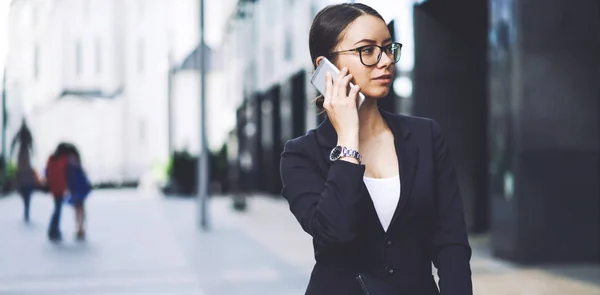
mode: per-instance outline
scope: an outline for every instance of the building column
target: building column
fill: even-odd
[[[413,73],[413,115],[433,118],[441,127],[448,141],[454,159],[464,203],[467,224],[470,232],[481,232],[489,229],[489,201],[487,185],[487,50],[487,1],[471,0],[450,1],[430,0],[414,8],[415,61]]]

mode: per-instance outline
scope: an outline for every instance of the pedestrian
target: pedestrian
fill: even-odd
[[[83,168],[80,155],[75,146],[71,146],[68,153],[68,159],[69,159],[67,171],[68,195],[68,203],[75,208],[76,229],[76,236],[77,240],[85,240],[85,209],[84,204],[87,197],[91,191],[91,186],[88,178]]]
[[[41,187],[42,183],[36,171],[32,166],[30,162],[28,153],[19,153],[17,162],[16,177],[17,188],[20,195],[23,201],[24,207],[24,212],[23,217],[25,223],[29,223],[30,219],[30,207],[31,199],[32,195],[36,188]]]
[[[60,222],[62,206],[63,201],[68,189],[67,184],[67,171],[69,159],[68,154],[68,143],[60,143],[52,155],[48,159],[46,167],[46,178],[47,184],[54,201],[54,210],[52,214],[48,231],[48,236],[51,241],[56,242],[62,240],[62,235],[60,229]]]
[[[23,118],[21,125],[19,129],[14,136],[11,143],[10,154],[11,158],[18,144],[18,154],[20,155],[25,154],[30,157],[33,152],[33,136],[28,126],[25,118]]]
[[[379,13],[367,5],[352,3],[327,6],[316,15],[309,32],[309,50],[315,68],[326,57],[342,71],[336,75],[327,75],[325,95],[316,100],[317,107],[326,112],[326,119],[315,129],[286,143],[281,158],[282,193],[303,229],[312,236],[316,262],[306,291],[307,295],[343,294],[348,295],[370,294],[374,295],[409,294],[429,295],[440,294],[472,295],[472,286],[470,265],[471,249],[467,236],[461,196],[447,142],[437,123],[430,119],[394,114],[378,109],[378,100],[388,95],[394,77],[395,65],[400,59],[401,44],[395,43],[385,22]],[[438,270],[439,287],[432,275],[432,261]],[[361,107],[356,107],[359,90],[366,98]],[[356,85],[349,90],[349,81]]]

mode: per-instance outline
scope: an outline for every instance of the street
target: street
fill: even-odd
[[[254,197],[249,200],[248,212],[237,212],[232,209],[231,197],[216,197],[211,200],[210,211],[211,229],[205,232],[198,228],[197,204],[193,199],[164,197],[152,192],[132,190],[97,190],[91,196],[87,204],[88,218],[87,242],[75,242],[73,209],[68,206],[63,207],[62,223],[63,243],[57,244],[48,243],[46,236],[47,225],[52,209],[52,201],[48,195],[38,193],[32,198],[31,224],[27,225],[22,222],[22,202],[15,194],[0,199],[0,294],[65,295],[93,294],[98,295],[136,294],[203,295],[256,295],[261,294],[298,295],[303,294],[313,262],[311,240],[300,228],[284,201],[267,197]],[[596,265],[549,266],[543,269],[519,267],[491,258],[486,251],[486,237],[472,237],[474,252],[472,264],[475,294],[600,294],[600,267]]]

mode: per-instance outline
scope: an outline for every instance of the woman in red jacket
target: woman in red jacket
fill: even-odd
[[[47,161],[46,176],[47,185],[54,199],[54,211],[51,217],[48,233],[49,239],[52,241],[59,241],[63,239],[60,231],[60,219],[63,200],[67,190],[67,183],[68,153],[68,144],[64,143],[61,143]]]

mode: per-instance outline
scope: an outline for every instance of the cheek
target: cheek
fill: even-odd
[[[370,87],[369,86],[370,81],[371,81],[369,73],[360,72],[357,77],[356,75],[353,80],[354,80],[353,83],[359,85],[363,91],[364,90],[365,90]]]
[[[358,85],[362,88],[368,87],[370,80],[370,71],[363,66],[362,65],[362,64],[353,69],[349,68],[350,72],[352,73],[353,77],[352,83],[356,85]]]
[[[353,56],[345,56],[339,59],[339,63],[337,65],[340,70],[344,67],[347,67],[349,72],[353,75],[352,83],[359,86],[363,87],[367,85],[366,82],[368,82],[370,72],[357,58],[353,58]]]

